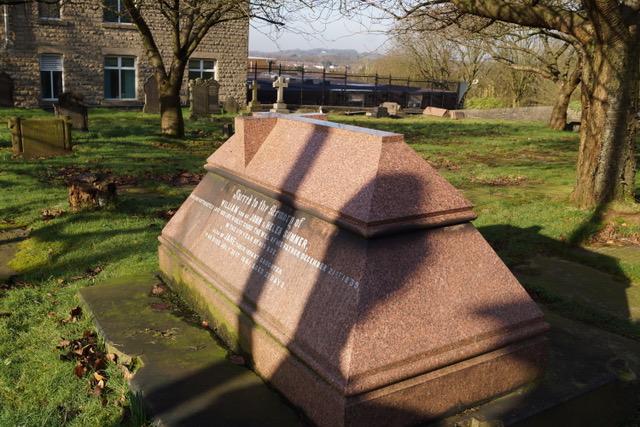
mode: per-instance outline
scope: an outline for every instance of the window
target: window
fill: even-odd
[[[38,3],[38,7],[39,17],[41,19],[51,20],[60,19],[61,15],[60,14],[60,6],[61,6],[59,1],[51,3],[43,2]]]
[[[58,99],[59,94],[63,91],[63,61],[61,55],[46,54],[40,56],[41,95],[43,100],[49,100],[53,101]]]
[[[131,19],[125,8],[123,0],[104,0],[103,5],[103,18],[104,22],[121,23],[131,23]]]
[[[215,64],[215,60],[195,59],[191,59],[189,62],[189,81],[198,78],[207,79],[215,77],[215,69],[214,71]]]
[[[136,99],[136,72],[135,57],[115,56],[105,56],[104,79],[104,94],[106,99]]]

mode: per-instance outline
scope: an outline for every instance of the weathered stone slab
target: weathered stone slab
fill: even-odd
[[[448,117],[454,120],[460,120],[465,118],[465,115],[463,111],[459,110],[449,110],[448,113]]]
[[[11,134],[12,148],[15,155],[21,155],[25,158],[36,158],[68,154],[72,151],[71,128],[71,123],[66,117],[49,119],[27,119],[14,117],[9,119],[8,126]]]
[[[439,117],[446,117],[449,111],[450,110],[435,107],[427,106],[423,111],[423,115]]]
[[[159,260],[163,276],[200,311],[214,320],[218,334],[229,344],[251,354],[256,370],[321,426],[409,425],[441,416],[504,393],[540,376],[545,355],[547,323],[522,287],[469,221],[475,217],[470,203],[395,134],[302,117],[266,114],[236,119],[236,133],[206,161],[207,174],[165,228],[160,239]]]
[[[201,79],[190,80],[190,100],[191,118],[207,117],[212,114],[216,114],[220,113],[219,98],[219,83],[213,79]]]
[[[150,76],[146,81],[144,85],[145,102],[143,109],[143,113],[154,114],[160,114],[160,100],[159,91],[157,83],[155,76]]]
[[[88,131],[88,106],[84,103],[84,99],[82,95],[72,92],[65,92],[60,94],[58,103],[53,105],[56,116],[63,117],[69,117],[71,121],[72,126],[75,130]]]
[[[80,290],[80,296],[91,313],[110,351],[118,354],[121,360],[141,359],[142,365],[131,378],[132,389],[140,394],[147,409],[157,425],[168,426],[191,426],[222,425],[226,427],[268,426],[273,427],[293,427],[301,425],[298,415],[253,372],[246,367],[232,363],[226,350],[217,343],[208,330],[189,320],[194,317],[177,306],[169,305],[169,298],[150,295],[151,289],[159,280],[151,274],[121,278]]]
[[[378,118],[382,118],[387,117],[390,115],[385,107],[374,107],[371,111],[366,113],[367,117]]]
[[[402,110],[401,105],[395,102],[384,102],[379,106],[386,108],[390,116],[399,116]]]
[[[0,72],[0,107],[14,107],[14,96],[13,98],[14,84],[13,79],[5,72]]]
[[[232,97],[227,97],[223,103],[223,109],[225,113],[233,114],[237,114],[240,110],[240,106],[236,99]]]

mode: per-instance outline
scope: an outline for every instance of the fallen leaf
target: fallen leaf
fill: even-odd
[[[74,371],[75,375],[79,378],[81,378],[86,374],[87,370],[87,368],[80,363],[79,363],[75,365]]]
[[[158,283],[152,286],[151,294],[155,296],[159,296],[162,295],[166,293],[167,289],[165,285],[161,283]]]
[[[43,219],[45,221],[62,216],[65,212],[63,210],[59,209],[45,209],[41,211],[41,215]]]

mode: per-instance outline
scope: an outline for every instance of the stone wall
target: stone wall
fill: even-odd
[[[100,7],[84,7],[71,4],[62,5],[61,20],[40,20],[38,14],[38,5],[34,3],[9,6],[9,42],[6,48],[0,43],[0,70],[7,72],[15,81],[14,99],[17,107],[34,107],[48,104],[41,100],[41,88],[39,66],[40,54],[62,54],[64,91],[78,91],[90,105],[117,106],[140,106],[144,101],[143,84],[152,73],[144,51],[140,37],[134,25],[103,22],[103,13]],[[248,53],[248,20],[225,23],[211,29],[191,58],[216,60],[216,77],[220,84],[220,100],[233,96],[240,103],[246,103],[246,64]],[[104,55],[120,55],[135,56],[137,65],[136,82],[137,99],[133,101],[110,100],[104,98]],[[171,36],[160,16],[147,16],[148,23],[163,54],[166,64],[170,64]],[[186,72],[182,92],[183,100],[186,100],[188,70]]]
[[[552,106],[534,106],[532,107],[502,108],[488,109],[470,109],[458,110],[464,112],[465,118],[480,119],[495,119],[521,121],[537,121],[548,122],[550,118],[552,110]],[[580,113],[573,110],[568,110],[568,121],[580,121]]]

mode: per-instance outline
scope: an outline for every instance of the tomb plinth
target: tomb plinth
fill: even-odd
[[[173,217],[160,235],[159,260],[163,277],[202,313],[228,345],[249,355],[257,372],[320,426],[402,426],[435,419],[518,388],[541,375],[546,355],[546,324],[539,309],[470,221],[476,217],[469,202],[406,144],[402,135],[337,124],[313,118],[274,114],[236,118],[236,133],[207,160],[205,177]]]

